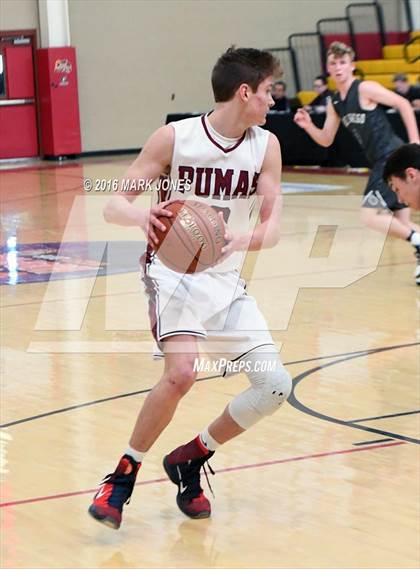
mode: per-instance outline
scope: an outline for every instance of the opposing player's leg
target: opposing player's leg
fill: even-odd
[[[413,223],[410,219],[410,211],[409,207],[404,209],[398,210],[395,214],[399,221],[409,228],[410,233],[406,240],[412,244],[414,248],[414,253],[417,260],[417,264],[414,272],[414,276],[416,284],[420,287],[420,228],[417,224]]]
[[[408,241],[414,248],[414,252],[417,259],[417,265],[414,273],[416,284],[420,285],[420,227],[410,221],[410,210],[406,205],[399,202],[396,194],[382,179],[382,163],[374,166],[371,172],[362,205],[362,209],[361,218],[364,224],[372,229]]]
[[[365,191],[362,203],[361,219],[365,225],[377,231],[402,239],[407,239],[411,231],[407,223],[407,217],[398,217],[397,212],[407,209],[405,205],[400,203],[397,196],[382,179],[382,164],[377,164],[372,168]]]
[[[197,354],[196,338],[193,336],[182,335],[169,338],[163,342],[165,357],[165,368],[162,377],[148,395],[139,414],[126,452],[120,460],[115,471],[104,478],[97,492],[89,509],[89,513],[97,520],[114,529],[119,529],[121,522],[123,506],[129,501],[144,454],[148,451],[171,420],[181,398],[187,393],[194,383],[196,375],[193,369],[193,363]]]
[[[405,240],[409,237],[411,230],[406,224],[401,221],[392,213],[383,209],[377,209],[362,207],[361,216],[362,222],[368,227],[372,229],[391,236]]]
[[[411,230],[420,233],[420,226],[412,221],[411,218],[411,209],[408,207],[394,211],[394,215],[397,219]]]

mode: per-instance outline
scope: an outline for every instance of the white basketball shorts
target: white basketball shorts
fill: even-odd
[[[163,340],[178,335],[189,335],[198,337],[202,349],[209,354],[217,354],[231,360],[237,359],[258,347],[264,345],[275,345],[267,326],[265,319],[260,311],[254,298],[246,294],[246,286],[238,271],[219,273],[204,272],[184,275],[174,272],[161,263],[154,254],[148,260],[142,259],[142,278],[149,303],[149,316],[153,335],[161,352]]]

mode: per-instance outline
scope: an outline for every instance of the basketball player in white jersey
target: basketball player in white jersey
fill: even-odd
[[[262,418],[275,412],[291,392],[291,378],[280,362],[278,351],[254,299],[246,294],[239,272],[241,255],[245,252],[274,246],[279,240],[281,157],[279,142],[275,136],[257,126],[265,123],[266,113],[273,104],[271,93],[274,77],[280,69],[278,62],[270,53],[254,49],[230,49],[217,60],[212,75],[212,85],[216,103],[214,111],[202,117],[187,119],[164,126],[154,133],[124,177],[136,180],[156,180],[163,174],[169,175],[172,182],[188,180],[191,190],[186,193],[183,182],[166,199],[192,199],[205,202],[219,209],[226,223],[225,243],[222,262],[202,273],[181,276],[163,265],[154,254],[150,244],[156,243],[155,227],[165,228],[157,217],[172,215],[158,203],[148,210],[137,207],[132,196],[122,193],[111,198],[105,210],[105,218],[113,224],[140,226],[147,236],[149,247],[143,262],[143,279],[149,299],[153,333],[165,359],[164,374],[147,397],[140,412],[127,448],[113,473],[105,477],[88,511],[95,519],[115,529],[119,529],[123,506],[130,498],[139,468],[147,452],[172,419],[179,401],[195,383],[194,363],[201,343],[205,351],[211,344],[219,354],[228,351],[226,358],[232,361],[246,360],[250,387],[235,397],[218,417],[191,441],[175,449],[164,458],[164,467],[170,479],[178,486],[177,503],[182,512],[192,518],[204,518],[210,516],[211,506],[200,485],[200,470],[218,447],[246,430]],[[258,225],[252,230],[248,229],[250,210],[257,196],[261,201]]]

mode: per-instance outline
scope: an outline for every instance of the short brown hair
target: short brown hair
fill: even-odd
[[[388,183],[391,176],[394,176],[403,180],[406,180],[406,169],[411,167],[420,170],[420,145],[416,143],[409,143],[401,146],[390,155],[387,160],[383,172],[383,180]]]
[[[352,61],[353,61],[355,57],[355,53],[353,49],[349,46],[342,42],[334,41],[336,42],[331,43],[327,51],[327,59],[331,54],[335,57],[341,57],[345,55],[349,55]]]
[[[248,84],[255,93],[260,83],[270,76],[281,76],[282,72],[281,66],[279,60],[268,51],[251,48],[236,48],[232,45],[218,60],[213,69],[211,78],[214,97],[216,102],[225,102],[231,100],[241,84]]]

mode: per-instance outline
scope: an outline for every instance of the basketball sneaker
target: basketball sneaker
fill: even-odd
[[[178,486],[178,491],[176,499],[178,507],[183,513],[191,518],[196,519],[206,518],[210,516],[211,512],[211,505],[204,493],[200,483],[200,470],[203,468],[210,489],[212,492],[208,479],[205,464],[214,453],[213,451],[207,451],[207,455],[189,459],[184,461],[182,457],[182,450],[192,443],[176,449],[164,457],[163,464],[165,471],[172,482]],[[214,473],[209,464],[208,465],[209,469],[212,474]]]
[[[122,516],[122,511],[124,504],[128,503],[133,490],[137,474],[141,464],[136,462],[131,456],[125,454],[121,459],[114,473],[107,475],[103,480],[98,490],[88,511],[91,516],[98,521],[111,528],[116,529],[120,527]]]
[[[415,251],[415,255],[417,259],[417,265],[414,274],[415,280],[417,285],[420,286],[420,246],[416,246],[414,247]]]

